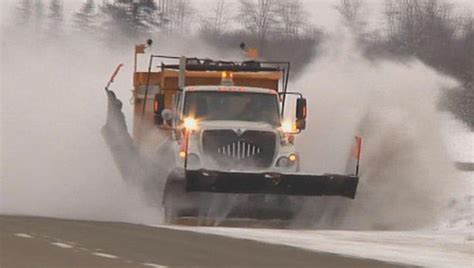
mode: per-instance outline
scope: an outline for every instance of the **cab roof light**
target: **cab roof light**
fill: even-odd
[[[233,78],[233,73],[229,71],[223,71],[221,74],[221,79],[223,80],[228,79],[232,80]]]
[[[221,84],[227,86],[232,86],[234,85],[233,80],[233,73],[228,71],[223,71],[221,74]]]

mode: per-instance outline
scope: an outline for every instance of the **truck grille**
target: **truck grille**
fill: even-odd
[[[276,138],[275,133],[267,131],[259,131],[249,130],[238,134],[237,131],[231,130],[205,130],[203,133],[203,147],[204,153],[216,162],[221,167],[227,168],[240,167],[246,168],[259,167],[266,167],[270,166],[273,160],[275,152],[275,146]]]
[[[244,159],[252,157],[260,154],[261,150],[258,146],[253,145],[244,141],[238,140],[238,141],[223,146],[217,149],[218,153],[224,156],[235,159]]]

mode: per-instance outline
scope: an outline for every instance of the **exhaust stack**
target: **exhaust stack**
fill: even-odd
[[[185,56],[181,56],[179,62],[179,68],[178,83],[178,87],[181,89],[185,87],[185,80],[186,64],[187,60]]]

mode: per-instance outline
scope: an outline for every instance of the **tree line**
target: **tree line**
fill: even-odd
[[[236,1],[218,0],[210,1],[207,9],[198,12],[192,0],[85,0],[79,10],[72,12],[72,29],[82,34],[107,39],[121,38],[134,40],[157,36],[188,36],[193,28],[197,35],[218,46],[243,38],[249,41],[255,47],[267,49],[279,43],[294,42],[305,40],[314,45],[322,39],[322,32],[308,21],[309,16],[301,0],[242,0]],[[439,0],[384,0],[384,22],[374,30],[367,27],[364,0],[339,0],[339,4],[335,6],[347,25],[353,31],[368,57],[396,57],[415,56],[431,66],[448,73],[467,83],[473,84],[473,75],[474,20],[472,11],[459,15],[454,13],[452,4]],[[15,17],[19,26],[29,26],[37,32],[45,32],[53,36],[61,36],[71,27],[65,27],[66,20],[62,0],[20,0],[17,4]]]
[[[474,129],[474,19],[472,10],[456,11],[454,4],[440,0],[385,0],[382,26],[374,29],[367,27],[366,15],[364,10],[367,3],[362,0],[340,0],[337,9],[347,25],[356,33],[357,39],[367,57],[376,59],[387,58],[398,60],[402,60],[412,57],[418,58],[426,64],[441,72],[448,74],[458,79],[463,85],[462,89],[448,92],[447,96],[442,104],[443,108],[448,108]]]
[[[307,15],[304,10],[301,0],[278,1],[274,0],[241,0],[237,2],[220,0],[209,2],[207,10],[199,14],[192,0],[85,0],[79,10],[73,13],[73,29],[86,34],[94,34],[100,36],[112,35],[132,39],[159,34],[164,35],[187,35],[196,28],[199,33],[216,34],[221,34],[238,31],[254,35],[259,41],[263,42],[276,36],[288,38],[294,38],[311,34],[314,28],[306,20]],[[30,24],[39,25],[52,31],[64,26],[64,9],[62,0],[22,0],[17,3],[16,16],[19,25],[25,26]],[[228,27],[232,25],[237,27]]]
[[[282,60],[289,60],[295,63],[294,70],[299,71],[314,55],[314,47],[321,42],[321,31],[308,22],[309,17],[301,0],[245,0],[233,1],[215,0],[209,2],[207,8],[202,8],[198,11],[191,0],[88,0],[84,1],[78,10],[74,11],[67,28],[64,13],[63,0],[22,0],[17,4],[15,17],[18,18],[18,24],[39,33],[46,33],[45,38],[59,38],[66,34],[66,28],[79,36],[96,40],[102,41],[112,46],[119,46],[133,42],[138,42],[147,38],[157,39],[185,37],[194,34],[217,49],[223,51],[231,47],[237,48],[241,42],[245,42],[248,46],[258,48],[260,57],[269,59]]]

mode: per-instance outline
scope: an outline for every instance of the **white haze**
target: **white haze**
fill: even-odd
[[[48,216],[79,219],[110,220],[146,223],[157,223],[161,221],[161,207],[142,191],[143,187],[136,187],[123,181],[101,135],[101,128],[105,122],[107,103],[104,87],[115,67],[121,62],[125,65],[112,87],[124,104],[124,111],[130,130],[132,121],[130,100],[132,87],[133,43],[122,44],[123,49],[108,45],[77,34],[55,39],[35,30],[11,27],[3,20],[2,31],[1,66],[2,70],[1,141],[2,164],[0,186],[0,213]],[[208,49],[197,40],[182,39],[171,42],[156,40],[150,52],[199,56],[214,55],[213,51]],[[218,57],[239,58],[241,53],[237,50]]]
[[[315,172],[344,172],[356,135],[363,137],[360,183],[355,201],[336,198],[307,198],[304,210],[295,222],[295,226],[310,226],[322,228],[367,229],[407,229],[427,227],[437,223],[441,217],[446,216],[449,199],[466,185],[459,179],[447,152],[440,130],[440,115],[437,109],[438,101],[443,90],[456,86],[456,81],[435,71],[415,59],[402,63],[386,61],[371,62],[364,58],[354,44],[351,37],[343,28],[339,30],[346,35],[334,37],[325,44],[323,56],[310,65],[297,83],[298,88],[303,88],[310,104],[308,128],[299,142],[302,151],[303,167]]]
[[[158,214],[155,209],[148,208],[141,199],[140,194],[122,182],[100,134],[100,127],[104,124],[106,100],[103,88],[115,64],[131,59],[128,57],[114,57],[105,50],[81,40],[60,42],[23,38],[11,34],[2,49],[2,59],[3,75],[6,79],[2,82],[2,164],[2,212],[6,213],[106,220],[128,220],[152,218]],[[127,77],[122,75],[117,78],[117,85],[125,90],[131,88]],[[39,37],[31,33],[30,37]]]

